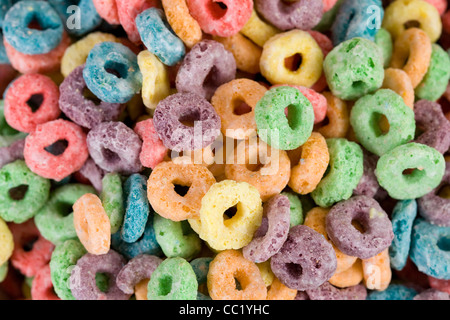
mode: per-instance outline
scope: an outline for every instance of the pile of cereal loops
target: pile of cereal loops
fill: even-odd
[[[58,0],[38,1],[0,0],[0,247],[0,300],[450,300],[450,1],[443,0]]]

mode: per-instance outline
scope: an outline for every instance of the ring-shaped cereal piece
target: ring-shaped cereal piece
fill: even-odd
[[[223,37],[213,36],[213,40],[220,42],[224,46],[226,50],[232,53],[235,59],[237,69],[252,74],[257,74],[260,72],[260,68],[259,63],[262,52],[262,48],[256,45],[240,33],[238,33],[230,37]]]
[[[305,0],[293,1],[271,0],[255,0],[255,9],[265,20],[274,26],[282,30],[289,30],[294,29],[309,30],[316,26],[321,20],[323,13],[323,1],[311,1]]]
[[[334,286],[328,282],[326,282],[317,288],[309,290],[305,292],[309,299],[310,300],[337,300],[341,301],[346,300],[366,300],[367,298],[368,292],[364,285],[362,284],[357,285],[346,288],[338,288]]]
[[[136,25],[143,43],[149,51],[159,58],[162,63],[169,66],[174,66],[184,58],[186,52],[184,44],[173,32],[165,19],[165,15],[161,9],[154,8],[150,8],[139,14],[136,19]]]
[[[251,17],[240,31],[243,35],[262,48],[266,42],[272,37],[281,31],[270,24],[267,23],[259,17],[258,13],[253,9]]]
[[[350,256],[355,256],[361,259],[367,259],[375,256],[390,246],[394,237],[391,221],[386,213],[374,199],[364,196],[355,196],[348,200],[340,202],[331,208],[326,218],[326,229],[329,237],[336,247],[344,253]],[[362,233],[351,224],[355,220],[363,227]]]
[[[188,48],[192,48],[195,44],[201,41],[203,36],[202,30],[200,26],[196,20],[191,16],[186,0],[162,0],[161,2],[168,22],[173,30],[177,35],[185,44]]]
[[[259,193],[256,188],[245,182],[238,182],[231,180],[225,180],[212,186],[202,199],[199,220],[189,219],[191,226],[209,246],[215,250],[238,249],[242,248],[250,243],[254,233],[261,224],[263,211],[262,202]],[[226,211],[234,207],[236,208],[235,214],[231,217],[227,216]]]
[[[169,96],[171,92],[169,75],[165,65],[153,54],[147,50],[143,50],[138,55],[137,59],[139,67],[143,77],[141,93],[144,105],[149,109],[153,111],[157,106],[159,102]]]
[[[254,109],[259,100],[263,97],[267,90],[264,86],[250,79],[236,79],[224,84],[217,89],[212,97],[211,102],[221,120],[221,130],[223,135],[227,137],[240,140],[248,138],[256,132],[256,124],[255,120]],[[246,107],[245,111],[242,105]]]
[[[442,154],[435,149],[419,143],[409,143],[398,147],[380,157],[377,163],[377,167],[375,172],[380,186],[384,188],[392,198],[399,200],[414,199],[419,198],[429,193],[440,184],[445,172],[445,160]],[[404,172],[409,169],[415,169],[411,172]]]
[[[178,257],[174,258],[168,258],[161,262],[157,268],[153,272],[147,287],[148,291],[147,296],[148,300],[196,300],[197,297],[198,287],[196,276],[190,264],[185,259]]]
[[[109,252],[110,247],[111,230],[109,219],[105,212],[100,199],[94,194],[87,193],[80,197],[73,206],[74,226],[79,239],[89,253],[96,255],[103,255]]]
[[[437,226],[429,223],[422,219],[416,219],[413,228],[410,255],[411,259],[417,267],[419,271],[437,279],[450,280],[450,253],[446,250],[450,233],[450,227]]]
[[[327,139],[334,138],[342,138],[346,137],[350,127],[350,110],[349,110],[346,102],[333,95],[331,92],[323,92],[322,94],[327,100],[328,107],[327,109],[326,116],[328,120],[328,124],[319,127],[317,131],[321,134]]]
[[[386,290],[391,282],[392,276],[392,272],[390,262],[389,249],[387,248],[377,255],[371,258],[362,260],[362,266],[364,278],[364,283],[367,289],[372,290],[376,290],[381,291]]]
[[[90,91],[103,101],[111,103],[127,103],[135,94],[140,92],[142,85],[142,76],[137,61],[137,56],[127,47],[120,43],[112,42],[102,42],[95,45],[88,55],[83,73],[84,80]]]
[[[276,195],[268,200],[264,205],[263,210],[263,217],[262,224],[255,233],[251,242],[243,248],[242,252],[245,258],[256,263],[259,263],[267,261],[281,248],[288,235],[290,227],[290,201],[285,195]]]
[[[203,166],[194,164],[178,165],[172,162],[163,162],[155,167],[150,176],[148,182],[148,189],[147,193],[148,199],[151,205],[156,212],[163,217],[175,221],[180,221],[188,219],[199,219],[200,201],[210,188],[215,182],[215,178],[209,170]],[[175,185],[190,187],[186,194],[182,196],[176,192]]]
[[[214,108],[206,99],[199,95],[194,93],[177,93],[169,96],[158,104],[153,117],[153,122],[156,130],[165,147],[176,152],[181,152],[185,150],[193,150],[202,149],[212,144],[220,134],[220,118],[217,114]],[[185,121],[194,123],[193,127],[184,124]]]
[[[353,266],[357,260],[357,257],[351,256],[345,254],[336,247],[328,236],[326,228],[326,218],[330,210],[328,209],[316,207],[307,212],[304,222],[304,225],[310,228],[323,235],[326,240],[332,245],[336,255],[337,263],[335,274],[339,274],[347,270]]]
[[[71,45],[71,39],[66,32],[63,32],[63,36],[61,41],[58,46],[49,52],[44,54],[34,55],[25,54],[20,52],[13,47],[4,38],[3,41],[6,53],[13,68],[22,74],[37,73],[46,74],[59,71],[60,69],[62,58],[66,50]]]
[[[428,36],[425,32],[417,28],[412,28],[407,30],[403,33],[395,40],[393,53],[390,66],[392,68],[401,69],[407,73],[411,80],[413,87],[416,88],[421,82],[427,73],[431,61],[432,49],[432,45]]]
[[[311,102],[298,90],[294,88],[285,86],[271,89],[265,93],[264,97],[259,101],[255,107],[255,119],[257,126],[259,137],[271,147],[282,150],[292,150],[296,149],[305,143],[311,135],[314,124],[314,111]],[[285,109],[288,108],[288,115],[286,116]]]
[[[311,194],[312,198],[320,207],[329,207],[337,202],[348,199],[352,196],[354,190],[357,186],[363,174],[364,167],[363,164],[363,153],[361,147],[357,144],[346,139],[339,138],[335,139],[326,139],[330,157],[329,168],[326,174]]]
[[[0,147],[0,168],[9,163],[13,162],[17,160],[24,160],[23,153],[25,143],[25,139],[19,139],[4,147]]]
[[[235,79],[236,75],[236,62],[232,53],[226,50],[222,44],[216,41],[206,39],[196,44],[189,52],[184,59],[178,71],[176,78],[176,89],[180,92],[189,92],[197,94],[208,100],[210,100],[217,88],[221,85]]]
[[[53,286],[51,276],[51,272],[50,265],[48,264],[40,269],[33,279],[31,290],[31,294],[32,300],[62,300],[54,293]]]
[[[0,252],[0,265],[2,265],[3,266],[6,262],[6,265],[8,261],[12,254],[14,249],[14,245],[13,236],[8,226],[4,220],[0,218],[0,240],[2,244],[2,246]]]
[[[40,209],[44,206],[48,199],[51,185],[50,181],[32,172],[27,166],[23,160],[17,160],[6,165],[0,170],[0,217],[9,222],[22,223],[28,220],[37,214]]]
[[[4,115],[6,120],[11,127],[19,131],[30,133],[34,131],[37,125],[42,124],[57,119],[62,112],[59,108],[58,101],[60,94],[58,87],[49,77],[39,74],[27,74],[21,76],[12,82],[5,94],[4,101]]]
[[[114,35],[97,31],[90,33],[81,39],[69,46],[65,51],[61,61],[61,72],[64,77],[66,77],[76,68],[84,64],[90,52],[95,45],[102,42],[119,42],[119,39],[114,36]]]
[[[60,181],[75,172],[81,169],[89,155],[88,148],[86,142],[86,135],[78,125],[66,120],[58,119],[37,126],[36,130],[28,135],[25,141],[24,156],[27,166],[34,172],[45,178]],[[66,141],[68,144],[64,150],[56,150],[56,156],[45,149],[60,141]]]
[[[414,111],[415,92],[410,78],[406,72],[400,69],[391,68],[387,68],[385,71],[385,75],[382,87],[384,89],[390,89],[395,92],[402,97],[406,105]]]
[[[400,37],[411,25],[420,27],[428,36],[432,43],[436,42],[439,38],[442,32],[442,24],[439,12],[437,10],[433,5],[425,1],[415,0],[400,0],[398,1],[393,1],[385,10],[385,14],[382,23],[382,27],[390,32],[394,39],[394,40]]]
[[[236,250],[226,250],[216,255],[209,265],[209,271],[207,277],[208,292],[213,300],[265,300],[267,297],[267,289],[256,264],[244,258],[241,252]],[[236,289],[236,278],[239,283],[242,290]]]
[[[5,16],[2,26],[2,30],[6,41],[19,52],[30,55],[36,55],[48,53],[57,47],[61,41],[63,34],[64,27],[60,17],[55,9],[48,3],[44,1],[20,1],[10,8]],[[32,22],[36,22],[40,28],[33,29],[28,27]]]
[[[298,291],[294,289],[292,289],[286,286],[280,281],[275,277],[273,281],[268,289],[267,296],[267,300],[294,300],[297,295]]]
[[[349,268],[341,272],[337,272],[327,281],[332,285],[339,288],[346,288],[354,286],[360,284],[363,279],[363,274],[362,263],[360,259],[357,259],[353,265]]]
[[[39,231],[35,225],[33,219],[32,219],[20,224],[10,223],[9,227],[14,239],[14,250],[10,259],[11,265],[22,273],[25,277],[34,277],[39,271],[43,267],[50,261],[54,246],[51,242],[45,239],[40,235]]]
[[[330,157],[327,144],[325,138],[319,133],[313,132],[310,137],[301,148],[301,156],[298,163],[291,163],[291,174],[288,186],[294,191],[299,194],[305,195],[310,193],[315,190],[315,189],[322,179],[328,167]]]
[[[239,142],[235,151],[227,160],[225,167],[225,175],[226,179],[232,180],[240,182],[245,182],[255,187],[258,191],[261,197],[262,201],[266,201],[272,197],[282,192],[289,182],[291,171],[290,159],[285,151],[272,148],[256,137],[253,137],[248,140],[243,140]]]
[[[102,185],[102,189],[100,194],[100,198],[105,211],[109,218],[111,225],[111,233],[113,234],[117,232],[122,225],[125,212],[122,179],[120,175],[116,173],[108,173],[103,176],[101,183]]]
[[[75,267],[71,270],[70,279],[70,288],[76,300],[128,300],[132,294],[127,294],[120,290],[115,279],[126,263],[125,258],[115,251],[110,249],[107,253],[100,255],[95,255],[88,253],[81,257],[76,263]],[[96,279],[96,274],[105,274],[108,276],[109,280],[104,292],[97,286]]]
[[[112,25],[119,25],[120,23],[116,0],[92,0],[93,3],[97,11],[102,18],[107,22]]]
[[[261,74],[272,84],[286,84],[310,87],[314,85],[320,78],[322,74],[324,56],[320,47],[314,39],[308,32],[300,30],[293,30],[287,32],[278,34],[269,39],[264,45],[260,61]],[[301,62],[299,66],[294,64],[290,66],[286,64],[286,58],[298,59],[297,57],[301,58]]]
[[[224,0],[220,1],[216,0],[186,0],[191,15],[198,23],[204,32],[215,36],[228,37],[238,33],[240,30],[250,18],[253,7],[253,1],[249,0],[242,0],[238,2],[230,0]]]

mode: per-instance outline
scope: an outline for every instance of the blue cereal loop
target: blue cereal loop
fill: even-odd
[[[335,20],[332,26],[332,40],[334,45],[336,46],[345,41],[350,39],[359,37],[374,41],[376,35],[381,26],[382,21],[384,16],[384,12],[381,0],[345,0],[340,7]]]
[[[128,48],[120,43],[110,42],[103,42],[96,45],[89,53],[83,73],[83,77],[89,90],[100,99],[105,102],[114,103],[127,103],[136,94],[140,92],[142,85],[142,76],[137,63],[137,56]]]
[[[394,238],[389,250],[389,252],[391,267],[396,270],[402,270],[405,266],[409,255],[411,240],[412,227],[417,214],[417,202],[414,200],[402,200],[397,203],[393,210],[391,219],[394,233]]]
[[[403,301],[408,300],[412,300],[419,293],[414,289],[403,285],[397,284],[391,284],[386,290],[382,291],[371,291],[368,295],[367,300],[401,300]]]
[[[128,243],[134,243],[141,237],[144,232],[150,211],[150,206],[147,197],[147,180],[145,176],[138,174],[133,174],[124,182],[125,206],[126,207],[124,221],[121,231],[121,239]]]
[[[173,32],[170,26],[166,21],[162,10],[155,8],[149,8],[136,17],[136,25],[142,41],[149,51],[159,58],[164,65],[172,66],[179,62],[185,55],[185,48],[184,44]]]
[[[10,8],[12,5],[12,4],[11,0],[0,0],[0,29],[4,28],[3,27],[3,24],[4,18],[7,12]]]
[[[412,234],[412,240],[410,252],[410,257],[413,262],[417,266],[418,270],[434,278],[445,280],[450,280],[450,227],[442,227],[435,225],[429,223],[421,218],[417,218],[414,224]]]
[[[30,55],[35,55],[48,53],[59,45],[62,39],[63,33],[63,24],[57,12],[46,1],[20,1],[11,7],[8,11],[3,22],[3,31],[6,41],[19,52]],[[35,21],[36,21],[43,30],[33,29],[29,28],[29,24]]]

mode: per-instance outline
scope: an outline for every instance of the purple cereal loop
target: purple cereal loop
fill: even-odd
[[[23,152],[25,144],[25,139],[21,139],[14,142],[9,145],[10,146],[0,148],[0,168],[7,164],[15,161],[16,160],[23,160],[24,156]]]
[[[280,250],[271,259],[271,268],[276,277],[286,286],[292,289],[303,291],[313,289],[318,287],[326,281],[330,279],[335,272],[337,267],[337,260],[335,252],[331,244],[321,234],[306,226],[302,225],[298,225],[291,228],[287,239]]]
[[[450,199],[443,198],[438,195],[439,190],[444,186],[450,183],[450,163],[446,162],[446,169],[440,185],[429,193],[422,197],[418,199],[417,204],[418,204],[419,214],[430,223],[440,226],[450,227]]]
[[[431,288],[432,289],[428,289],[416,295],[413,299],[414,300],[450,300],[450,297],[448,293],[444,292]]]
[[[154,271],[159,265],[163,260],[157,256],[142,254],[130,260],[122,269],[119,273],[116,279],[117,285],[122,291],[128,294],[134,294],[134,287],[141,281],[145,279],[149,279]]]
[[[354,286],[342,289],[335,287],[328,282],[326,282],[316,289],[306,290],[310,300],[366,300],[367,296],[367,290],[364,285],[361,284]]]
[[[101,255],[86,254],[77,261],[76,266],[72,269],[70,279],[70,288],[72,293],[76,300],[128,300],[130,296],[119,289],[116,283],[116,277],[127,261],[119,254],[113,250],[110,250],[107,254]],[[97,273],[106,273],[109,277],[109,287],[107,292],[103,292],[97,287],[95,278]]]
[[[271,24],[283,31],[287,31],[293,29],[309,30],[316,26],[321,21],[323,14],[323,1],[301,0],[294,1],[270,0],[256,0],[254,2],[256,11],[266,20]]]
[[[100,168],[108,172],[114,172],[124,174],[131,174],[140,172],[142,168],[139,157],[141,152],[142,142],[137,134],[130,128],[121,122],[103,122],[92,129],[87,136],[87,144],[89,151],[91,157]]]
[[[178,71],[176,79],[176,88],[178,92],[189,92],[198,94],[209,101],[219,86],[235,79],[236,73],[236,62],[232,53],[226,50],[224,46],[220,43],[212,40],[203,40],[194,46],[185,57]]]
[[[84,177],[89,180],[94,188],[100,193],[102,190],[103,185],[102,180],[105,175],[106,174],[104,170],[97,166],[92,158],[88,158],[84,165],[83,166],[78,172]]]
[[[363,259],[368,259],[380,253],[391,245],[394,235],[391,221],[386,213],[381,207],[375,199],[365,196],[356,196],[341,202],[331,208],[326,218],[326,230],[330,239],[337,248],[345,254]],[[358,230],[351,224],[354,220],[358,221],[364,229],[364,233]]]
[[[364,195],[370,197],[374,197],[377,193],[380,188],[375,172],[376,167],[377,163],[379,157],[375,155],[368,152],[367,150],[363,149],[363,154],[364,158],[363,163],[364,168],[363,175],[358,185],[355,189],[353,193],[355,195]]]
[[[220,134],[221,121],[213,106],[205,99],[198,95],[193,93],[178,93],[168,97],[160,102],[156,108],[153,119],[155,130],[166,148],[176,151],[203,149],[213,143]],[[194,128],[184,124],[181,121],[189,121],[194,122]]]
[[[91,129],[102,122],[109,121],[117,121],[125,106],[125,104],[111,103],[100,101],[98,105],[95,102],[84,97],[83,92],[87,87],[83,75],[84,65],[82,65],[73,70],[63,81],[60,86],[60,92],[59,105],[64,114],[74,122],[79,125],[86,128]]]
[[[266,221],[256,232],[252,241],[248,245],[243,248],[243,254],[246,259],[258,263],[265,262],[278,252],[287,238],[290,226],[290,203],[288,197],[281,195],[276,195],[264,204],[264,220]]]

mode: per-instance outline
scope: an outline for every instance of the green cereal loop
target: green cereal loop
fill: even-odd
[[[69,281],[72,269],[75,267],[78,260],[88,252],[86,250],[79,240],[74,239],[72,240],[68,240],[56,246],[52,254],[50,262],[51,278],[55,292],[60,299],[65,300],[75,300],[75,299],[71,292]]]
[[[354,130],[356,136],[361,145],[369,151],[379,156],[399,146],[409,142],[414,139],[416,129],[414,112],[405,104],[403,98],[393,91],[389,89],[381,89],[372,95],[367,95],[357,101],[351,111],[350,122]],[[389,123],[389,131],[385,134],[380,127],[380,121],[384,115]]]
[[[109,218],[111,226],[111,234],[116,233],[120,228],[123,222],[125,212],[123,191],[122,184],[122,178],[119,174],[115,173],[108,173],[103,177],[102,182],[102,191],[100,195],[101,200],[106,213]]]
[[[77,238],[77,234],[73,222],[73,216],[72,207],[77,200],[86,193],[95,193],[95,189],[91,186],[80,184],[67,184],[56,189],[52,192],[48,201],[35,216],[35,223],[41,234],[44,238],[55,244],[58,244],[67,240]]]
[[[148,300],[196,300],[197,298],[198,284],[195,273],[191,265],[185,259],[178,257],[173,258],[167,258],[155,269],[148,283],[148,292],[147,296]]]
[[[422,81],[415,90],[415,94],[418,100],[423,99],[431,101],[436,101],[443,95],[446,90],[450,77],[450,58],[446,51],[441,47],[437,44],[433,44],[430,65],[428,70]]]
[[[314,114],[311,102],[298,90],[294,88],[285,86],[271,89],[264,96],[255,107],[255,119],[257,126],[259,137],[273,148],[281,150],[292,150],[296,149],[305,143],[310,136],[312,132],[314,124]],[[285,107],[290,111],[287,118],[285,114]]]
[[[0,266],[0,283],[4,281],[7,275],[9,268],[8,269],[9,261],[8,261],[6,262],[1,265]]]
[[[393,43],[391,34],[385,29],[384,28],[380,28],[376,35],[374,40],[376,44],[380,47],[384,61],[384,66],[385,68],[389,67],[393,52]]]
[[[321,207],[327,208],[338,202],[349,199],[352,195],[354,190],[357,186],[363,174],[363,153],[361,147],[355,143],[342,138],[334,138],[332,139],[327,139],[327,145],[329,149],[330,159],[329,167],[325,176],[311,195],[316,204]]]
[[[31,218],[41,209],[48,199],[51,185],[50,181],[34,173],[28,168],[23,160],[18,160],[4,166],[0,171],[0,215],[6,222],[22,223]],[[14,200],[11,196],[11,194],[18,199]]]
[[[196,256],[201,250],[202,243],[199,237],[191,228],[187,221],[176,222],[165,218],[155,213],[154,218],[154,228],[156,240],[161,247],[162,251],[168,258],[179,257],[189,260]]]
[[[281,193],[283,195],[287,197],[288,197],[290,204],[290,227],[303,224],[304,219],[302,203],[298,195],[293,192],[286,191]]]
[[[367,94],[375,91],[381,87],[384,79],[383,57],[377,44],[369,40],[361,38],[353,38],[340,44],[331,51],[324,60],[324,72],[330,89],[335,96],[343,100],[355,100]]]
[[[0,100],[0,135],[3,136],[11,136],[15,135],[20,132],[16,130],[9,126],[9,125],[6,121],[4,114],[4,100]]]
[[[388,193],[390,197],[399,200],[406,200],[419,198],[430,192],[439,185],[444,175],[445,169],[445,160],[443,155],[435,149],[425,145],[416,143],[409,143],[398,147],[380,157],[378,161],[375,173],[379,183]],[[409,174],[404,174],[404,171],[410,169],[417,169]]]

